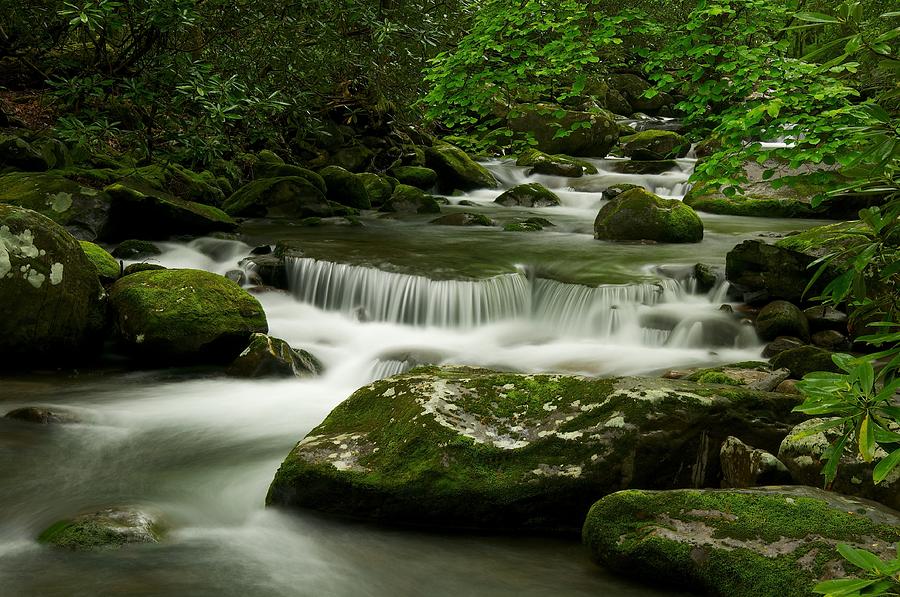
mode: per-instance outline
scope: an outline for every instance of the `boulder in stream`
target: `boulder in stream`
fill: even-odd
[[[642,378],[595,379],[575,376],[510,374],[465,367],[424,367],[363,387],[337,407],[290,452],[275,477],[266,500],[270,506],[303,507],[341,515],[401,523],[463,528],[571,531],[580,527],[590,504],[600,496],[628,487],[654,488],[720,485],[719,455],[722,442],[730,435],[773,452],[800,415],[791,412],[799,398],[735,387],[711,386],[682,381]]]
[[[594,223],[595,238],[602,240],[633,241],[644,240],[669,243],[701,242],[703,235],[703,224],[695,212],[680,201],[661,198],[643,189],[632,189],[619,195],[601,208]]]
[[[225,202],[223,206],[224,211],[232,216],[249,217],[328,217],[334,212],[326,199],[324,189],[318,183],[322,179],[316,175],[317,180],[298,176],[287,176],[257,179],[237,189]]]
[[[817,581],[859,573],[837,553],[837,544],[847,543],[889,558],[896,556],[895,544],[900,538],[900,514],[873,503],[809,487],[776,486],[751,489],[650,491],[630,490],[607,495],[592,507],[583,528],[583,539],[595,561],[608,569],[643,581],[665,583],[666,588],[680,588],[720,597],[809,596]]]
[[[426,162],[428,167],[436,171],[439,177],[439,186],[444,190],[450,192],[454,190],[467,191],[483,188],[497,188],[499,184],[491,173],[483,166],[476,162],[461,149],[446,142],[436,142],[432,146],[425,148]]]
[[[788,301],[778,300],[768,304],[760,310],[755,322],[757,333],[764,340],[772,340],[780,336],[789,336],[809,340],[810,335],[808,322],[804,313],[796,306]]]
[[[532,104],[517,107],[515,117],[509,119],[509,126],[512,130],[533,136],[538,150],[550,154],[561,154],[578,157],[604,157],[615,144],[619,134],[618,126],[612,113],[603,110],[588,112],[563,109],[555,104]],[[564,136],[557,135],[561,130],[570,132]]]
[[[318,375],[323,369],[322,364],[309,352],[292,348],[286,341],[260,333],[254,333],[251,337],[249,345],[232,363],[227,370],[228,374],[237,377],[253,378],[268,377],[302,377]]]
[[[548,207],[560,205],[560,200],[557,195],[539,183],[524,183],[511,188],[506,191],[496,198],[494,202],[508,207],[512,206],[527,207]]]
[[[158,514],[135,508],[111,508],[100,511],[81,515],[72,519],[59,521],[43,531],[38,538],[39,542],[77,551],[103,550],[120,548],[128,544],[139,544],[158,543],[164,534],[164,527]]]
[[[357,175],[339,166],[328,166],[319,172],[326,184],[328,200],[345,206],[357,209],[371,209],[371,203],[364,180]]]
[[[418,188],[409,185],[401,184],[397,184],[391,196],[381,207],[379,211],[395,213],[416,213],[421,214],[436,213],[440,213],[440,206],[435,198]]]
[[[108,252],[102,247],[88,241],[78,241],[85,255],[94,267],[101,282],[105,284],[113,282],[120,276],[121,270],[120,263]]]
[[[461,226],[486,226],[488,227],[496,225],[487,215],[469,212],[456,212],[444,215],[429,222],[432,224],[438,225]]]
[[[563,155],[550,155],[535,149],[529,149],[517,157],[516,165],[530,168],[528,175],[538,174],[559,176],[571,178],[581,177],[585,174],[598,174],[598,169],[589,162]]]
[[[436,172],[429,168],[417,166],[400,166],[390,169],[390,175],[397,179],[400,183],[410,185],[426,191],[434,187],[437,182],[438,177]]]
[[[618,139],[624,155],[635,160],[669,160],[686,156],[690,148],[690,143],[681,135],[673,131],[655,130],[646,130]]]

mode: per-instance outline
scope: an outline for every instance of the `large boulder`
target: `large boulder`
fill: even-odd
[[[437,172],[439,179],[439,186],[444,190],[449,192],[454,190],[467,191],[483,188],[497,188],[499,184],[491,173],[483,166],[472,159],[460,148],[445,142],[438,142],[425,149],[427,166]]]
[[[390,198],[397,183],[396,179],[372,173],[366,172],[357,175],[364,185],[372,207],[378,207],[384,204]]]
[[[325,182],[327,189],[327,196],[329,200],[342,205],[358,209],[371,209],[371,203],[364,180],[357,175],[339,166],[328,166],[319,172]]]
[[[15,205],[39,212],[66,228],[76,238],[92,241],[104,235],[107,228],[110,208],[110,199],[108,195],[92,187],[83,185],[56,172],[27,173],[23,172],[15,172],[0,176],[0,203]]]
[[[253,177],[255,180],[269,178],[300,177],[304,179],[315,187],[324,195],[327,189],[324,180],[320,175],[313,171],[299,166],[269,161],[260,160],[254,163],[253,168]]]
[[[380,207],[380,211],[392,213],[417,213],[421,214],[432,213],[440,213],[440,206],[434,197],[415,187],[403,184],[397,184],[390,198]]]
[[[417,166],[398,166],[390,170],[390,174],[401,183],[416,187],[426,191],[434,187],[438,180],[438,176],[436,172],[429,168]]]
[[[535,104],[517,107],[516,116],[509,118],[509,126],[514,131],[531,134],[534,138],[538,150],[550,154],[562,154],[579,157],[605,157],[616,143],[619,132],[614,116],[609,112],[601,110],[586,112],[561,109],[558,105],[548,104]],[[564,137],[557,134],[561,131],[569,131]]]
[[[405,523],[458,527],[570,530],[579,528],[591,503],[602,495],[629,487],[654,488],[720,485],[719,452],[722,443],[729,434],[772,452],[799,416],[790,412],[798,402],[796,397],[673,380],[629,378],[599,379],[573,376],[512,374],[462,367],[427,367],[365,386],[336,408],[291,451],[277,473],[266,498],[269,505],[303,507],[343,515]]]
[[[562,155],[550,155],[535,149],[529,149],[517,157],[516,166],[529,167],[528,175],[538,174],[559,176],[573,178],[581,177],[585,174],[598,174],[597,168],[589,162]]]
[[[22,138],[8,135],[0,135],[0,170],[7,169],[33,171],[43,171],[49,168],[47,159],[38,148]]]
[[[286,341],[260,333],[254,333],[247,348],[232,362],[227,371],[229,375],[247,378],[274,377],[298,377],[313,376],[319,374],[323,368],[320,362],[311,354],[304,350],[293,349]]]
[[[624,491],[604,497],[591,508],[583,529],[583,539],[595,560],[606,568],[640,580],[662,583],[668,588],[682,588],[720,597],[755,597],[766,595],[789,597],[810,596],[817,581],[860,573],[858,569],[845,561],[836,550],[838,544],[847,543],[888,558],[896,556],[895,542],[900,541],[900,514],[872,503],[809,487],[798,486],[724,490]]]
[[[500,195],[494,202],[506,206],[533,207],[547,207],[560,205],[560,200],[557,195],[539,183],[524,183],[511,188]]]
[[[617,196],[601,208],[594,223],[594,233],[596,239],[625,241],[646,240],[668,243],[700,242],[703,237],[703,225],[700,219],[692,209],[677,200],[664,199],[643,189],[632,189]]]
[[[834,353],[815,346],[802,346],[780,352],[772,358],[772,367],[789,370],[792,378],[799,379],[812,372],[840,372],[840,368],[833,362],[832,357]]]
[[[655,113],[672,103],[672,98],[664,93],[657,94],[652,97],[646,97],[646,92],[652,88],[651,84],[637,75],[626,73],[616,73],[610,75],[607,79],[608,86],[620,94],[634,111],[650,114]]]
[[[764,340],[773,340],[780,336],[796,337],[808,341],[810,336],[809,324],[803,311],[789,301],[779,300],[770,303],[761,309],[757,316],[755,323],[758,335]]]
[[[237,357],[247,346],[253,333],[266,333],[268,329],[265,314],[258,301],[234,282],[222,276],[205,271],[184,269],[140,271],[119,279],[111,288],[110,297],[117,340],[126,351],[149,362],[178,364],[199,362],[226,363]]]
[[[158,543],[164,533],[164,527],[158,514],[134,508],[111,508],[83,515],[70,519],[57,522],[41,533],[38,538],[39,542],[77,551],[105,550],[119,548],[129,544]]]
[[[668,160],[686,156],[690,148],[690,143],[683,137],[674,131],[652,130],[646,130],[618,139],[624,155],[635,160]]]
[[[231,216],[252,217],[290,217],[294,218],[331,216],[333,212],[322,189],[307,178],[296,176],[259,178],[240,188],[226,200],[222,209]]]
[[[99,281],[97,272],[76,239],[53,221],[33,211],[9,205],[0,205],[0,303],[3,307],[3,317],[0,322],[0,367],[52,368],[75,365],[94,354],[104,322],[105,308],[105,294]]]
[[[821,486],[824,482],[822,471],[828,459],[826,452],[839,439],[842,429],[840,425],[817,433],[816,428],[835,419],[810,419],[797,425],[779,446],[778,457],[788,469],[798,483],[814,486]],[[876,449],[874,462],[866,462],[859,456],[857,445],[845,447],[840,459],[836,476],[830,487],[833,491],[877,501],[891,508],[900,510],[900,469],[896,469],[885,479],[877,485],[873,483],[873,472],[876,464],[888,454],[880,447]]]

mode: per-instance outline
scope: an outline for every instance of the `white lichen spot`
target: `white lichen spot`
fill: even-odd
[[[389,387],[388,389],[384,391],[381,395],[382,397],[387,398],[393,397],[396,393],[394,387]]]
[[[569,432],[557,433],[557,437],[558,437],[564,440],[572,440],[581,438],[583,434],[581,431],[573,431]]]
[[[47,203],[54,212],[61,213],[66,211],[72,206],[72,194],[61,191],[55,194],[48,194],[48,199]]]
[[[58,285],[62,281],[63,277],[64,266],[62,263],[56,262],[51,265],[50,274],[49,278],[51,285]]]
[[[139,344],[143,343],[145,339],[145,335],[143,334],[138,334],[135,339],[135,341],[138,345]]]
[[[508,383],[502,386],[501,385],[501,389],[506,390],[511,390],[515,389],[515,385],[511,383]]]
[[[617,412],[612,415],[604,424],[605,427],[612,428],[621,428],[625,427],[625,419],[623,414]]]
[[[40,288],[43,284],[47,277],[40,273],[35,270],[30,270],[26,276],[26,280],[35,288]]]
[[[557,409],[557,405],[548,402],[543,405],[542,409],[548,412],[551,412]]]

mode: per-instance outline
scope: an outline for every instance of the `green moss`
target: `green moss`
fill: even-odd
[[[696,380],[698,383],[711,384],[733,385],[737,386],[742,385],[741,381],[732,378],[720,372],[709,371],[700,375]]]
[[[327,196],[329,200],[346,206],[358,209],[371,209],[371,203],[364,180],[357,175],[339,166],[329,166],[318,172],[324,180],[327,187]]]
[[[534,232],[543,230],[543,226],[538,223],[521,221],[523,222],[509,222],[503,225],[503,230],[509,232]]]
[[[683,201],[697,211],[716,214],[755,217],[794,218],[809,218],[818,216],[821,210],[814,210],[809,203],[795,198],[785,198],[757,197],[745,195],[733,197],[727,197],[717,194],[704,194],[703,187],[699,186],[690,191]]]
[[[103,281],[113,281],[119,277],[120,271],[120,264],[111,254],[101,247],[93,243],[86,241],[79,241],[82,249],[89,260],[96,270],[99,278]]]
[[[400,183],[414,186],[423,190],[431,189],[437,183],[437,173],[433,170],[429,168],[414,166],[401,166],[391,169],[390,174],[397,179]]]
[[[636,160],[669,160],[687,155],[690,145],[684,137],[672,131],[656,130],[646,130],[618,139],[625,155]]]
[[[526,183],[515,186],[501,194],[494,202],[502,205],[509,206],[537,207],[560,206],[560,200],[557,195],[539,183]]]
[[[303,177],[295,176],[259,178],[240,188],[227,199],[222,208],[232,216],[256,217],[319,217],[332,215],[332,211],[328,205],[324,194],[318,185]]]
[[[664,199],[641,188],[627,190],[602,207],[594,223],[595,238],[606,240],[647,240],[676,243],[683,242],[700,242],[703,237],[703,223],[691,208],[679,201]]]
[[[440,213],[440,207],[435,198],[427,194],[422,190],[412,186],[399,183],[395,188],[389,200],[381,206],[380,211],[385,212],[399,212],[424,214],[431,213]]]
[[[534,173],[579,177],[585,174],[593,175],[599,172],[594,165],[587,161],[560,154],[550,155],[533,148],[526,151],[517,158],[516,166],[532,167]]]
[[[495,178],[485,167],[471,159],[463,150],[448,143],[438,142],[431,147],[426,148],[426,162],[428,166],[437,172],[443,187],[450,191],[457,189],[465,191],[481,188],[495,188],[499,186]]]

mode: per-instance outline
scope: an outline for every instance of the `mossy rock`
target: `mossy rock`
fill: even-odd
[[[338,166],[328,166],[319,172],[325,182],[328,190],[327,195],[329,200],[346,206],[358,209],[371,209],[371,202],[364,181],[358,175]]]
[[[628,73],[613,73],[607,77],[607,82],[610,88],[618,92],[628,103],[634,111],[652,114],[657,112],[664,107],[672,103],[672,99],[667,94],[659,93],[650,98],[645,95],[653,86],[647,81],[636,75]]]
[[[145,194],[167,199],[175,199],[213,206],[221,205],[225,195],[217,185],[216,176],[210,172],[195,172],[176,164],[156,164],[142,167],[108,168],[89,169],[81,168],[72,168],[60,171],[62,175],[84,185],[100,189],[111,184],[121,184]]]
[[[563,155],[550,155],[535,149],[528,149],[517,158],[516,165],[530,168],[528,175],[538,174],[551,175],[573,178],[581,177],[585,174],[598,174],[597,168],[589,162]]]
[[[840,368],[832,361],[832,352],[813,346],[803,346],[781,352],[773,357],[771,361],[773,367],[790,371],[792,378],[801,379],[809,373],[820,371],[827,372],[841,372]]]
[[[615,184],[603,191],[603,199],[613,199],[624,193],[633,189],[641,189],[645,188],[639,185],[625,183],[621,183]]]
[[[19,137],[7,135],[0,135],[0,170],[46,171],[50,166],[46,158],[39,149],[27,141]]]
[[[843,560],[835,546],[844,542],[888,557],[897,554],[893,544],[900,539],[900,517],[896,512],[865,502],[817,489],[799,486],[720,490],[623,491],[604,497],[592,507],[583,528],[583,539],[594,560],[606,568],[637,579],[662,583],[668,588],[681,588],[724,597],[757,597],[764,594],[788,597],[812,596],[812,588],[819,580],[854,574],[858,570]]]
[[[502,226],[505,232],[535,232],[543,230],[544,226],[536,222],[518,221],[513,222],[508,222]]]
[[[397,184],[389,200],[381,206],[380,211],[394,213],[416,213],[421,214],[436,213],[440,213],[440,206],[434,197],[430,196],[420,189],[407,185],[401,184]]]
[[[360,388],[292,449],[279,470],[268,492],[268,505],[310,508],[335,514],[395,522],[461,528],[574,531],[580,528],[587,510],[597,497],[627,487],[685,487],[695,483],[718,483],[718,456],[722,441],[730,434],[763,449],[774,450],[800,415],[791,412],[798,398],[737,388],[704,386],[684,381],[632,378],[600,379],[558,375],[524,375],[461,367],[425,367]]]
[[[397,179],[373,173],[365,172],[357,175],[364,185],[372,206],[379,207],[385,203],[390,197],[398,182]]]
[[[76,366],[96,354],[105,317],[105,294],[99,281],[97,271],[77,240],[55,222],[33,211],[14,206],[0,204],[0,302],[3,306],[3,317],[0,322],[0,367],[56,368]]]
[[[425,148],[426,164],[438,174],[440,186],[443,190],[450,192],[454,190],[467,191],[483,188],[497,188],[499,184],[490,172],[483,166],[477,163],[458,147],[445,142],[436,142],[433,146]]]
[[[205,271],[185,269],[169,269],[134,273],[119,279],[111,288],[110,295],[117,340],[124,349],[135,356],[153,363],[179,364],[200,362],[229,363],[248,346],[252,333],[266,333],[268,329],[265,314],[259,302],[234,282],[222,276]]]
[[[144,262],[138,262],[130,264],[124,268],[123,276],[127,276],[136,273],[144,271],[152,271],[165,270],[167,268],[159,264]]]
[[[620,174],[644,175],[661,174],[679,167],[675,160],[620,160],[611,162],[607,165],[611,170]]]
[[[306,180],[320,191],[323,195],[327,193],[327,188],[323,178],[314,171],[299,166],[272,162],[260,161],[253,164],[253,176],[254,180],[269,178],[300,177]]]
[[[148,241],[136,239],[129,239],[118,244],[112,252],[113,257],[124,259],[139,259],[159,255],[162,253],[161,249],[156,245]]]
[[[78,241],[84,253],[94,268],[101,282],[106,283],[112,282],[119,278],[121,271],[120,263],[108,252],[103,248],[93,243],[86,241]]]
[[[685,243],[700,242],[703,237],[703,225],[700,219],[691,208],[676,200],[663,199],[643,189],[633,189],[619,195],[601,208],[594,223],[595,238],[603,240],[629,241],[646,240],[667,243]]]
[[[399,166],[391,169],[389,173],[401,183],[416,187],[426,191],[434,187],[438,179],[437,173],[433,170],[429,168],[416,166]]]
[[[744,292],[744,301],[757,304],[779,299],[798,302],[804,299],[804,291],[815,270],[808,267],[817,257],[806,253],[757,240],[747,240],[734,247],[726,256],[726,278],[737,291]],[[822,291],[826,283],[837,275],[835,268],[829,268],[811,290],[810,295],[814,295]]]
[[[7,412],[3,417],[7,419],[19,421],[25,423],[43,425],[50,425],[79,422],[74,415],[56,410],[52,411],[48,409],[39,407],[23,407]]]
[[[810,204],[793,198],[758,198],[743,196],[736,196],[732,197],[704,194],[702,187],[695,187],[690,190],[684,199],[685,203],[698,211],[715,214],[767,218],[810,218],[819,217],[821,213],[813,209]]]
[[[616,143],[619,133],[614,116],[609,112],[601,110],[588,112],[562,109],[559,105],[539,103],[517,106],[516,116],[509,118],[509,127],[514,131],[531,135],[536,143],[536,149],[548,154],[561,154],[578,157],[605,157]],[[565,136],[557,136],[560,130],[571,131]]]
[[[318,375],[323,369],[322,363],[307,351],[293,349],[288,343],[283,340],[260,333],[254,333],[251,337],[249,345],[244,350],[230,365],[227,372],[231,376],[247,378],[276,377],[304,377]]]
[[[287,217],[293,218],[312,217],[327,217],[332,215],[333,211],[321,189],[307,178],[296,176],[264,178],[257,179],[240,188],[230,196],[223,206],[223,210],[231,216],[252,217],[270,217],[274,218]]]
[[[164,534],[164,527],[158,515],[132,508],[126,509],[109,509],[79,516],[73,519],[59,521],[43,531],[38,538],[39,542],[75,551],[88,551],[117,549],[129,544],[147,544],[158,543]]]
[[[364,171],[370,166],[375,155],[373,151],[364,145],[360,144],[347,147],[343,147],[336,150],[328,157],[328,163],[354,173],[358,173]]]
[[[635,160],[669,160],[686,156],[690,148],[690,143],[681,135],[673,131],[655,130],[645,130],[619,139],[623,154]]]
[[[482,214],[467,212],[458,212],[447,214],[431,221],[430,224],[453,226],[494,226],[494,222],[487,216]]]
[[[755,323],[757,333],[761,339],[770,341],[780,336],[787,336],[796,337],[808,341],[810,337],[810,330],[808,321],[803,311],[788,301],[778,300],[768,304],[758,313]]]
[[[688,375],[685,379],[702,384],[717,384],[746,387],[750,389],[765,391],[773,391],[783,381],[789,377],[789,372],[785,369],[773,370],[769,364],[764,362],[744,362],[712,368],[705,368]]]
[[[525,183],[516,186],[506,191],[496,198],[494,202],[505,206],[534,207],[548,207],[560,205],[560,200],[557,195],[539,183]]]
[[[16,172],[0,175],[0,203],[14,205],[36,211],[64,227],[76,238],[92,241],[103,236],[108,225],[110,202],[108,195],[92,187],[83,185],[68,178],[57,172],[46,172],[36,173]]]

